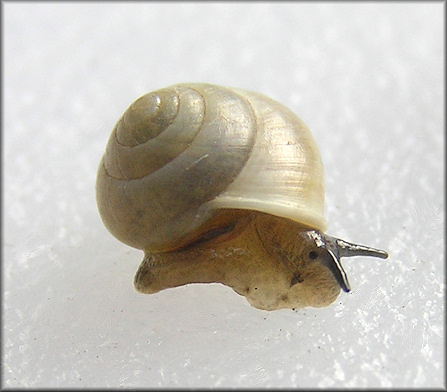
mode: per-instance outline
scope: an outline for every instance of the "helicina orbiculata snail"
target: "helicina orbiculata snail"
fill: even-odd
[[[142,293],[154,293],[164,289],[191,283],[219,282],[231,287],[257,308],[269,310],[310,306],[326,306],[336,299],[341,289],[350,291],[349,283],[340,261],[341,257],[360,255],[387,258],[387,252],[350,243],[324,234],[326,223],[323,216],[324,198],[324,177],[320,155],[312,136],[302,121],[290,110],[272,99],[257,93],[207,84],[193,83],[176,85],[145,94],[132,103],[115,126],[99,168],[96,187],[98,208],[104,223],[110,232],[122,242],[144,251],[145,256],[135,277],[135,288]]]

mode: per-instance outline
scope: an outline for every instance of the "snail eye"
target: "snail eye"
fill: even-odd
[[[318,257],[318,253],[314,251],[310,251],[312,252],[309,252],[309,258],[313,260],[314,260]]]

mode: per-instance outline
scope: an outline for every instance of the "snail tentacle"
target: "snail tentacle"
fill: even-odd
[[[341,239],[324,234],[314,230],[302,233],[313,240],[318,248],[325,249],[330,257],[324,258],[326,266],[330,269],[343,291],[348,292],[351,290],[347,276],[341,262],[341,257],[367,256],[385,259],[388,258],[388,252],[374,248],[348,242]]]

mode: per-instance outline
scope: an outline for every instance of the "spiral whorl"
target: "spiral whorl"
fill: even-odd
[[[246,99],[228,89],[204,84],[178,85],[146,94],[135,101],[126,111],[116,125],[110,139],[98,173],[97,182],[97,199],[100,213],[108,229],[123,242],[140,249],[155,251],[168,249],[180,239],[204,222],[210,212],[200,208],[205,203],[213,199],[233,182],[249,157],[254,144],[256,133],[256,121],[252,108]]]

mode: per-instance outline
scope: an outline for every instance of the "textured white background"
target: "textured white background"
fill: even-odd
[[[313,3],[257,4],[119,3],[7,3],[2,3],[4,23],[3,224],[3,384],[10,387],[203,387],[207,386],[292,387],[439,387],[444,385],[444,244],[443,163],[444,155],[443,3],[349,4]],[[390,251],[389,260],[357,258],[344,261],[354,290],[326,308],[268,312],[257,310],[227,287],[218,284],[181,287],[150,296],[135,293],[132,280],[143,254],[118,242],[105,229],[96,210],[94,185],[97,167],[112,128],[127,106],[142,94],[177,82],[203,81],[260,91],[291,107],[310,128],[320,148],[326,173],[326,214],[330,234]]]

